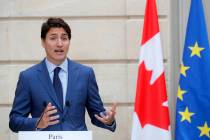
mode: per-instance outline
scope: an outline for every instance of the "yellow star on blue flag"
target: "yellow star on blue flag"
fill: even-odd
[[[194,46],[190,46],[189,48],[192,52],[191,53],[191,57],[194,56],[202,57],[201,56],[201,54],[200,54],[203,49],[204,51],[204,48],[199,47],[198,43],[196,42]]]
[[[185,42],[183,52],[182,63],[180,73],[179,85],[178,90],[176,108],[176,117],[175,136],[175,140],[210,140],[210,50],[207,33],[204,12],[203,7],[202,0],[191,0],[191,3],[189,15],[186,32]]]
[[[201,131],[200,136],[200,137],[206,135],[204,136],[210,137],[209,133],[210,131],[210,126],[209,128],[207,122],[205,122],[204,126],[200,126],[197,128]]]

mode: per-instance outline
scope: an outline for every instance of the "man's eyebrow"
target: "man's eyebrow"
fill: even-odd
[[[55,33],[51,33],[53,34],[49,34],[49,36],[56,36],[58,34]]]
[[[60,35],[69,35],[67,33],[63,33]],[[49,34],[52,35],[59,35],[56,33],[51,33],[53,34]]]
[[[61,34],[64,36],[68,36],[68,34],[66,33]]]
[[[48,35],[50,36],[60,36],[58,34],[54,33],[50,34]],[[63,33],[62,35],[61,33],[61,36],[66,37],[68,37],[68,34],[67,33]]]

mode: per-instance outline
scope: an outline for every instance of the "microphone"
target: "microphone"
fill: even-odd
[[[47,102],[45,100],[43,103],[43,107],[46,108],[47,104]]]
[[[67,100],[65,103],[65,106],[70,107],[70,101]]]
[[[65,104],[66,108],[64,111],[65,111],[64,115],[62,119],[62,122],[64,122],[67,115],[68,116],[69,115],[68,111],[69,111],[71,104],[69,100],[66,100]],[[68,117],[73,123],[74,121],[70,118],[72,117]]]

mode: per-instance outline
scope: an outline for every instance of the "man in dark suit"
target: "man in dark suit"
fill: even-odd
[[[91,68],[75,62],[67,58],[67,55],[70,43],[71,35],[71,30],[68,24],[62,18],[50,18],[42,24],[41,33],[42,45],[46,53],[46,58],[38,64],[35,65],[20,73],[13,104],[9,117],[10,117],[9,126],[11,130],[15,132],[22,131],[32,131],[36,130],[51,131],[80,131],[87,130],[85,122],[85,110],[87,110],[93,124],[100,127],[114,131],[115,131],[116,125],[115,118],[116,104],[114,104],[110,110],[105,110],[98,92],[98,88],[93,69]]]

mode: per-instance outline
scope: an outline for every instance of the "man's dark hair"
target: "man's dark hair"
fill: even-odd
[[[59,18],[49,18],[47,21],[42,24],[41,31],[41,39],[43,39],[43,41],[46,37],[46,35],[51,28],[63,28],[66,32],[68,35],[69,41],[71,38],[71,30],[69,26],[63,19]]]

